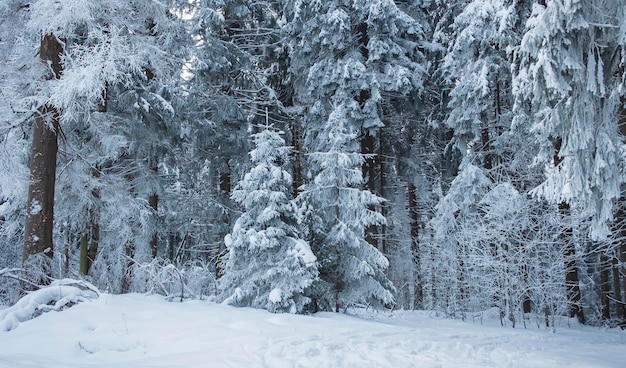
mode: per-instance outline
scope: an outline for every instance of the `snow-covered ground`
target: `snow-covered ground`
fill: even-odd
[[[30,321],[23,322],[10,332],[0,331],[0,367],[15,368],[79,368],[206,367],[405,367],[482,367],[626,367],[626,330],[602,330],[581,326],[559,328],[556,333],[545,329],[501,328],[494,319],[481,324],[436,318],[425,312],[393,312],[365,313],[359,318],[341,314],[323,313],[311,316],[271,314],[265,311],[219,305],[206,301],[168,302],[159,296],[101,294],[100,299],[84,302],[61,312],[50,312]]]

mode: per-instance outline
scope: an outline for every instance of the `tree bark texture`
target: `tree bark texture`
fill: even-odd
[[[414,275],[414,296],[413,309],[421,309],[423,296],[421,277],[421,261],[419,245],[419,236],[420,232],[419,225],[419,213],[416,192],[417,189],[414,184],[408,184],[408,208],[410,220],[411,249],[413,265],[415,270]]]
[[[98,252],[100,237],[100,223],[99,204],[94,208],[91,208],[89,212],[90,218],[91,233],[89,246],[87,252],[87,261],[86,274],[90,274],[89,273],[93,264],[96,259]],[[101,197],[100,188],[94,188],[92,191],[92,195],[95,203],[100,204]],[[92,172],[92,176],[97,179],[100,177],[100,167],[96,167]]]
[[[300,134],[295,122],[294,122],[292,126],[292,144],[293,148],[292,152],[293,174],[293,197],[295,198],[299,195],[301,186],[305,183],[303,181],[302,170],[301,153]]]
[[[150,242],[151,255],[153,259],[157,257],[158,247],[158,233],[157,228],[159,227],[155,225],[152,236]],[[155,218],[158,218],[158,204],[159,198],[158,194],[154,193],[155,194],[150,195],[148,199],[149,205],[153,209]]]
[[[610,274],[611,264],[608,257],[604,253],[600,253],[600,287],[601,293],[600,297],[601,301],[601,308],[602,316],[603,320],[610,320],[611,316],[609,299],[610,295],[610,285],[609,278]]]
[[[51,277],[50,267],[39,262],[49,263],[53,255],[53,223],[57,152],[58,152],[59,112],[55,106],[47,104],[40,107],[35,115],[30,162],[30,183],[28,191],[27,210],[25,222],[25,230],[23,256],[24,267],[28,277],[35,277],[31,281],[38,285],[48,283],[45,276]],[[51,68],[46,80],[58,79],[62,71],[61,56],[63,52],[62,42],[53,35],[49,34],[42,36],[40,48],[40,59]],[[45,255],[44,259],[39,259],[39,255]]]

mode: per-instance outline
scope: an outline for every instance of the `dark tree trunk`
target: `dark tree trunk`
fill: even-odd
[[[362,166],[362,173],[365,184],[365,188],[371,192],[376,194],[376,158],[375,154],[376,142],[376,137],[369,130],[365,129],[363,130],[361,138],[361,152],[365,157]]]
[[[293,149],[292,153],[293,161],[293,197],[296,198],[300,192],[300,188],[303,184],[302,169],[301,156],[300,149],[301,149],[299,132],[297,127],[295,123],[293,123],[292,130],[292,143]]]
[[[413,309],[420,309],[422,301],[422,288],[420,276],[421,272],[421,261],[419,245],[419,213],[416,192],[417,188],[412,184],[408,184],[408,208],[410,220],[411,250],[413,259],[412,259],[415,271],[414,276],[414,302]]]
[[[172,231],[169,233],[168,250],[168,255],[170,262],[174,263],[175,255],[175,250],[177,242],[177,238],[176,234]]]
[[[615,218],[617,241],[612,250],[613,256],[613,265],[612,269],[613,277],[614,297],[615,301],[617,318],[622,320],[622,323],[626,323],[626,209],[626,198],[623,194],[625,190],[622,185],[622,196],[618,199],[617,208],[615,214]],[[622,141],[626,143],[626,97],[621,96],[618,112],[618,124],[621,135]],[[624,70],[622,67],[619,71],[620,76],[623,76]]]
[[[565,267],[566,271],[565,280],[566,291],[568,300],[570,317],[577,317],[580,323],[585,323],[585,319],[581,303],[581,293],[579,283],[579,278],[578,269],[576,261],[576,253],[573,235],[573,230],[571,226],[564,223],[570,215],[570,206],[567,202],[563,201],[558,206],[560,217],[563,224],[561,232],[560,238],[563,243],[563,253],[565,261]],[[560,156],[560,151],[562,143],[562,139],[560,137],[555,141],[554,164],[555,167],[559,166],[562,160]]]
[[[624,292],[620,303],[621,307],[621,315],[618,317],[622,319],[622,323],[626,323],[626,244],[622,244],[619,249],[621,262],[621,269],[620,274],[622,278],[622,289]]]
[[[620,301],[622,300],[622,296],[620,278],[619,265],[619,261],[616,257],[612,257],[612,265],[613,287],[613,295],[616,302],[616,315],[619,317],[623,316],[624,312],[624,305]]]
[[[385,165],[383,149],[383,136],[382,131],[379,131],[378,150],[377,158],[379,178],[379,195],[383,198],[385,198],[386,181],[385,170]],[[387,224],[380,224],[379,238],[380,250],[385,256],[389,255],[389,244],[386,237],[387,228]],[[383,202],[380,207],[380,210],[383,217],[387,218],[387,209],[386,202]]]
[[[228,167],[228,170],[219,174],[219,186],[220,190],[224,196],[229,197],[230,197],[231,191],[231,174],[230,167]]]
[[[376,188],[376,172],[377,168],[375,155],[376,141],[374,130],[362,126],[360,142],[361,146],[361,153],[365,155],[362,167],[362,174],[365,186],[363,187],[373,193],[377,193]],[[359,46],[359,51],[365,63],[369,57],[368,42],[369,44],[368,25],[364,22],[357,25],[355,29]],[[370,244],[378,248],[377,239],[379,236],[376,225],[370,225],[365,230],[365,240]],[[371,96],[370,89],[362,89],[355,98],[362,110]],[[374,211],[377,209],[370,206],[370,210]]]
[[[23,256],[24,268],[28,277],[34,284],[46,284],[51,274],[50,264],[53,254],[53,221],[56,166],[58,147],[57,137],[59,132],[59,111],[53,106],[48,104],[39,108],[35,116],[30,162],[30,183],[28,191],[27,212],[25,223],[25,230]],[[61,58],[63,51],[63,44],[52,34],[42,36],[40,48],[40,59],[51,68],[47,80],[59,78],[62,71]],[[39,261],[44,263],[38,266]],[[46,255],[42,259],[40,255]]]
[[[131,287],[134,276],[134,271],[133,266],[135,254],[135,245],[131,239],[125,246],[125,254],[127,258],[126,263],[124,267],[124,273],[122,277],[121,292],[123,293],[127,293],[131,291]]]
[[[88,236],[87,232],[83,232],[80,239],[79,249],[80,253],[79,264],[79,272],[83,275],[88,275],[88,254],[87,256],[88,248]]]
[[[153,259],[157,257],[158,249],[158,209],[159,195],[156,193],[154,193],[149,196],[148,201],[149,205],[152,209],[154,213],[152,214],[155,218],[154,227],[152,235],[150,242],[151,255]],[[158,170],[158,166],[155,164],[151,166],[151,170],[156,174]]]
[[[601,301],[601,308],[602,316],[603,320],[610,320],[611,316],[610,311],[610,305],[609,301],[610,291],[610,284],[609,279],[610,275],[611,265],[609,258],[604,253],[600,253],[600,279]]]
[[[87,263],[86,274],[89,274],[93,264],[97,256],[98,252],[100,236],[100,228],[99,223],[100,219],[98,205],[96,208],[92,208],[89,212],[90,216],[91,233],[90,242],[87,252]],[[92,196],[93,196],[96,203],[100,203],[100,192],[99,188],[95,188],[92,192]],[[96,179],[101,175],[98,169],[94,171],[93,175]]]
[[[562,231],[561,238],[564,244],[564,252],[566,272],[566,283],[567,295],[569,306],[569,317],[577,317],[580,323],[586,323],[581,304],[581,293],[579,283],[579,278],[578,269],[576,261],[576,256],[575,245],[573,239],[573,229],[567,226]],[[564,202],[560,202],[559,208],[562,218],[568,217],[570,212],[570,205]]]
[[[156,228],[154,228],[152,236],[150,242],[151,255],[153,259],[157,257],[158,249],[158,232]],[[159,198],[158,194],[153,194],[148,197],[149,206],[153,209],[155,218],[158,216],[158,204]]]
[[[522,265],[522,270],[523,274],[524,284],[526,286],[526,290],[524,293],[522,303],[522,309],[523,313],[531,313],[531,309],[532,305],[530,296],[529,295],[528,281],[529,277],[528,268],[526,264]],[[518,246],[525,246],[522,244]]]
[[[89,209],[89,226],[90,228],[89,237],[85,239],[85,244],[83,244],[83,240],[81,236],[80,251],[80,261],[79,266],[80,272],[84,275],[89,275],[93,264],[97,256],[98,252],[100,236],[100,228],[99,223],[100,219],[99,214],[99,205],[101,198],[100,189],[97,187],[92,190],[92,196],[94,199],[95,207]],[[106,83],[102,92],[100,100],[97,106],[97,111],[100,113],[106,113],[108,110],[108,83]],[[92,169],[92,177],[98,181],[101,175],[101,167],[98,165]]]
[[[623,208],[626,203],[626,198],[622,197],[618,200],[617,209],[615,213],[615,225],[614,232],[618,240],[611,250],[612,258],[611,266],[613,282],[613,298],[615,302],[615,310],[617,318],[626,321],[626,308],[625,304],[626,294],[626,275],[624,272],[624,265],[625,257],[624,253],[626,246],[626,213]]]
[[[377,167],[375,157],[375,152],[376,140],[374,135],[368,130],[364,129],[361,136],[361,152],[365,157],[362,166],[362,173],[364,181],[364,189],[376,194],[376,171]],[[370,244],[377,247],[377,225],[370,225],[365,230],[365,240]],[[370,205],[369,210],[374,211],[377,209]]]
[[[121,283],[121,293],[127,293],[131,291],[131,288],[134,277],[134,267],[136,250],[135,237],[134,235],[135,233],[134,229],[131,229],[131,238],[127,239],[124,245],[124,254],[125,258],[123,268],[123,273]],[[126,179],[130,184],[129,193],[131,196],[136,197],[135,187],[133,183],[135,179],[133,173],[129,173],[125,175]]]
[[[491,153],[490,140],[490,134],[488,128],[483,128],[481,132],[482,148],[483,153],[484,157],[484,168],[488,171],[492,170],[493,166],[493,158]]]

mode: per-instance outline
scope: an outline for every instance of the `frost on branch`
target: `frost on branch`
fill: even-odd
[[[96,287],[84,281],[68,279],[54,281],[51,285],[30,293],[19,300],[15,305],[0,312],[0,327],[5,331],[10,331],[18,327],[20,322],[28,321],[46,312],[53,311],[60,311],[81,302],[99,298],[99,292]]]
[[[97,2],[81,0],[66,1],[52,0],[40,0],[35,2],[31,5],[32,18],[29,24],[30,28],[43,34],[55,34],[61,37],[70,35],[75,27],[85,24],[93,23],[94,19],[93,15],[97,9]]]

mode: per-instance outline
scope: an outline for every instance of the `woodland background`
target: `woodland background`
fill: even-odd
[[[557,315],[576,316],[583,323],[614,325],[626,321],[626,202],[624,181],[626,1],[622,0],[309,0],[164,0],[38,1],[2,0],[0,8],[0,304],[12,304],[23,292],[56,278],[83,278],[112,293],[146,292],[197,297],[210,296],[239,305],[302,313],[364,305],[436,310],[457,318],[467,318],[496,307],[504,324],[516,326],[530,312],[548,326]]]

